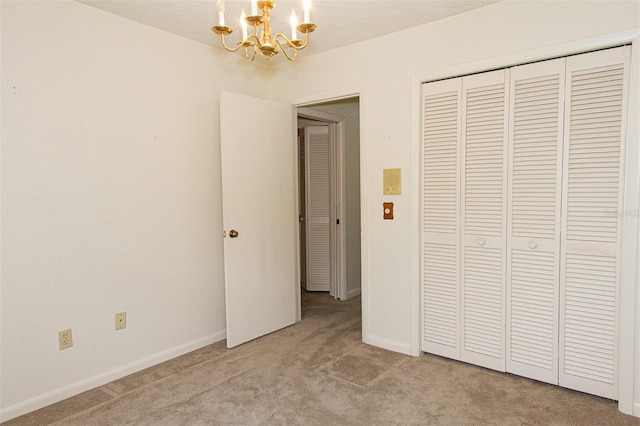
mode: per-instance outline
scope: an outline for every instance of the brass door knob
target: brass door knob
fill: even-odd
[[[239,234],[238,233],[236,230],[231,230],[229,233],[230,238],[237,238]]]

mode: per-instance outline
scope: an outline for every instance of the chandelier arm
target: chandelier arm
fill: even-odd
[[[254,43],[250,43],[250,39],[254,39],[256,44],[257,43],[260,44],[260,39],[258,35],[256,34],[249,34],[246,39],[241,42],[247,46],[254,45]]]
[[[301,50],[305,48],[308,45],[309,41],[309,31],[305,31],[305,38],[304,43],[297,47],[297,50]]]
[[[253,54],[250,58],[249,53],[248,46],[245,46],[245,58],[251,62],[254,61],[256,54],[256,52],[254,48]]]
[[[228,51],[230,52],[234,52],[238,51],[242,46],[243,48],[243,43],[238,44],[238,46],[234,48],[231,48],[226,45],[225,40],[224,34],[220,34],[221,39],[223,47]]]
[[[224,34],[220,34],[222,44],[225,49],[230,52],[234,52],[238,51],[241,47],[245,47],[245,51],[249,47],[254,45],[260,42],[259,37],[254,34],[249,35],[246,39],[239,42],[235,48],[231,48],[226,45],[225,38]],[[251,39],[255,39],[255,42],[251,41]],[[246,57],[249,58],[248,54],[247,52]]]
[[[308,44],[309,40],[309,33],[305,33],[305,39],[303,43],[301,43],[301,40],[291,40],[287,38],[284,34],[280,33],[278,33],[274,38],[274,39],[278,40],[278,37],[282,38],[287,46],[297,51],[297,50],[301,50],[305,48]]]
[[[290,56],[286,49],[286,46],[283,46],[283,45],[278,38],[278,36],[282,36],[282,34],[277,34],[275,39],[274,40],[280,47],[282,51],[289,61],[294,61],[297,56],[297,49],[293,48],[293,56]],[[286,37],[282,37],[287,41]],[[294,46],[289,46],[292,47]]]

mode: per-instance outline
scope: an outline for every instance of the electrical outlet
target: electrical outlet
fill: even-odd
[[[115,330],[121,330],[126,328],[126,312],[115,313]]]
[[[59,339],[59,349],[61,350],[69,348],[73,346],[72,334],[72,330],[71,329],[67,329],[65,330],[59,331],[58,335]]]

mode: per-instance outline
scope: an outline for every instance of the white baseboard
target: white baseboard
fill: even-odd
[[[368,344],[392,351],[412,356],[415,354],[412,354],[410,345],[404,344],[399,342],[381,338],[369,336],[363,336],[363,342]]]
[[[636,417],[640,418],[640,402],[635,402],[637,403],[634,403],[633,415]]]
[[[359,287],[360,288],[353,289],[347,292],[347,299],[349,299],[360,294],[361,294],[361,288]]]
[[[4,422],[11,419],[36,410],[86,391],[103,385],[131,374],[219,341],[226,338],[226,331],[222,330],[212,334],[166,350],[150,356],[71,384],[9,407],[0,410],[0,421]]]

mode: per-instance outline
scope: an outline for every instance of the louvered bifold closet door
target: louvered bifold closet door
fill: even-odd
[[[507,169],[508,69],[463,77],[462,145],[461,190],[462,243],[461,255],[461,360],[501,371],[505,371],[505,331],[506,217],[507,204],[506,189]]]
[[[621,235],[622,189],[622,169],[626,122],[627,88],[630,48],[624,47],[571,57],[567,59],[566,88],[564,165],[560,307],[560,385],[612,399],[617,399],[618,318],[620,261],[619,251]]]
[[[459,189],[459,169],[461,78],[423,84],[423,160],[422,187],[423,191],[422,244],[423,317],[422,332],[422,350],[442,356],[459,359],[459,207],[458,199]]]
[[[506,371],[553,384],[558,384],[558,327],[561,199],[565,58],[515,67],[511,71],[510,101],[509,174],[509,209],[507,235],[507,326],[506,344],[507,350]]]
[[[329,291],[331,282],[331,253],[330,204],[330,154],[328,126],[310,126],[305,128],[305,138],[306,174],[307,178],[306,185],[306,204],[307,222],[306,226],[307,238],[307,275],[306,290],[311,291]]]

